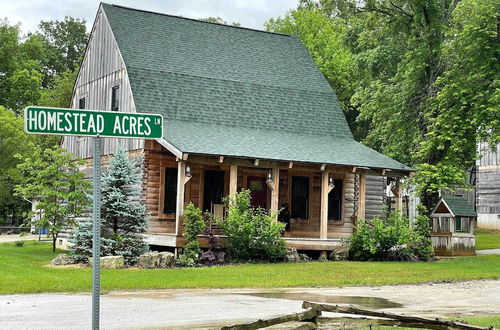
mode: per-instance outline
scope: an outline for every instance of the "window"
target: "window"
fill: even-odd
[[[119,111],[119,99],[120,95],[119,90],[119,86],[114,86],[112,89],[111,106],[111,110],[114,111]]]
[[[177,192],[177,186],[178,168],[165,168],[164,171],[165,178],[164,183],[163,209],[163,214],[175,214],[176,210]]]
[[[78,104],[78,108],[81,109],[85,109],[86,107],[86,98],[84,97],[82,98],[80,98]]]
[[[333,179],[334,188],[330,192],[328,196],[328,220],[334,221],[338,221],[342,220],[342,198],[343,184],[343,180],[339,179]]]
[[[213,212],[213,204],[222,204],[224,193],[224,171],[214,170],[206,170],[204,173],[204,193],[203,197],[204,205],[203,203],[204,209]]]
[[[469,218],[457,217],[455,219],[455,231],[458,232],[468,232],[469,230]]]
[[[298,219],[308,219],[309,209],[309,182],[310,178],[302,176],[292,176],[291,189],[291,218]]]

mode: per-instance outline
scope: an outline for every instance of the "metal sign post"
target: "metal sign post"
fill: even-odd
[[[98,135],[94,140],[93,178],[93,262],[92,293],[92,330],[99,330],[100,302],[100,238],[101,204],[101,139]]]
[[[92,294],[92,329],[98,330],[100,323],[100,237],[101,211],[101,137],[153,139],[161,139],[163,135],[163,116],[156,114],[130,113],[110,111],[56,108],[29,106],[24,109],[24,128],[26,133],[30,134],[87,136],[94,137],[93,172],[93,249],[92,253],[93,259]]]

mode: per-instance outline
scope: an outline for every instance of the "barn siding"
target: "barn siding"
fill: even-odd
[[[485,143],[479,143],[478,147],[481,157],[476,162],[477,179],[476,184],[477,209],[478,217],[478,226],[482,228],[500,229],[500,144],[493,150]]]
[[[78,108],[80,98],[86,97],[86,109],[99,110],[111,110],[111,89],[118,84],[120,88],[119,112],[136,112],[136,111],[127,71],[109,24],[103,11],[99,9],[81,67],[75,85],[71,102],[71,108]],[[86,137],[64,136],[61,146],[79,158],[91,158],[93,150],[93,138]],[[102,138],[102,154],[113,154],[119,144],[127,150],[143,149],[143,139],[128,139]]]

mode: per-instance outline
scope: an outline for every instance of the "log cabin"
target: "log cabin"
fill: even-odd
[[[136,159],[143,177],[143,200],[150,214],[149,229],[146,235],[150,244],[178,249],[186,242],[182,239],[183,210],[188,203],[223,216],[223,196],[233,196],[241,189],[251,189],[252,206],[265,208],[274,212],[287,207],[290,215],[290,227],[285,236],[288,246],[303,250],[330,251],[341,245],[341,239],[351,236],[356,219],[376,215],[382,206],[382,194],[388,179],[394,186],[394,191],[401,196],[401,178],[412,173],[412,169],[355,141],[333,90],[300,40],[293,36],[207,22],[102,3],[99,7],[73,92],[71,108],[161,114],[165,117],[163,139],[153,140],[105,138],[102,143],[103,158],[109,157],[120,144]],[[67,136],[62,140],[62,147],[91,163],[91,138]],[[401,209],[401,197],[397,205]]]

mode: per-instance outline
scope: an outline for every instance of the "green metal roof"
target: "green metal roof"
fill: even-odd
[[[147,113],[161,113],[165,119],[164,139],[183,152],[278,160],[350,165],[392,169],[407,171],[412,169],[396,161],[358,143],[354,140],[334,92],[299,39],[292,36],[218,24],[138,10],[103,3],[102,5],[126,65],[137,111]]]
[[[461,196],[448,195],[444,195],[442,198],[454,216],[473,217],[477,217],[477,214],[467,200]]]

